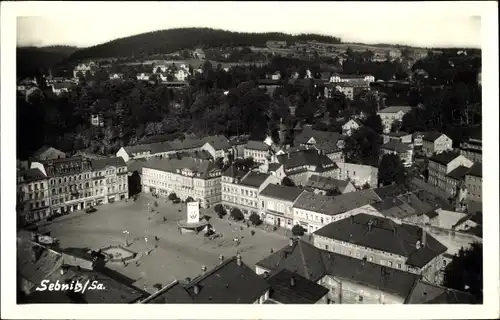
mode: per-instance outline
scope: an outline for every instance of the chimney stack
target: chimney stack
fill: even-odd
[[[237,265],[240,266],[242,265],[241,255],[239,253],[236,258],[237,258]]]
[[[200,288],[198,285],[196,285],[192,288],[194,289],[194,294],[197,295],[199,294]]]
[[[289,246],[292,247],[294,245],[294,241],[293,238],[290,238],[289,242]]]
[[[290,279],[290,284],[293,288],[295,285],[295,278],[292,276]]]
[[[425,247],[426,243],[426,232],[422,227],[422,231],[421,246],[424,247]]]

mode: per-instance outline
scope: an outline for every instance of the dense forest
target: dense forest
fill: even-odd
[[[292,35],[281,33],[244,33],[206,28],[180,28],[150,32],[118,39],[112,41],[76,51],[70,56],[69,60],[76,61],[87,59],[118,57],[143,57],[161,53],[166,54],[185,49],[194,49],[195,47],[210,48],[225,46],[237,47],[238,46],[248,46],[265,47],[267,41],[271,40],[292,42],[299,41],[314,40],[329,43],[341,43],[340,38],[314,34],[308,34]]]
[[[50,46],[46,47],[18,47],[16,50],[17,72],[17,77],[18,79],[36,75],[45,72],[50,68],[64,61],[70,55],[78,49],[76,47],[66,46]]]

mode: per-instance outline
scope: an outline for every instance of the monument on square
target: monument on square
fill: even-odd
[[[203,231],[208,229],[208,222],[205,218],[201,219],[199,210],[200,206],[198,201],[195,201],[186,203],[186,220],[182,220],[178,222],[179,230],[182,233],[187,233],[198,232]]]

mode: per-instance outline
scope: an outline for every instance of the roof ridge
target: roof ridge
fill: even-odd
[[[193,279],[187,284],[184,286],[186,289],[193,286],[200,282],[202,280],[206,278],[230,263],[231,262],[237,259],[235,255],[219,264],[212,269],[198,276]]]

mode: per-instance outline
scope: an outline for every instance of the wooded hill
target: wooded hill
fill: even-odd
[[[297,41],[310,41],[315,40],[319,42],[330,43],[341,43],[341,39],[334,37],[315,34],[305,34],[293,35],[281,33],[244,33],[206,28],[181,28],[156,31],[118,39],[102,44],[82,49],[75,52],[68,59],[72,61],[88,59],[118,57],[136,57],[147,56],[157,54],[166,54],[178,51],[183,49],[206,48],[211,48],[225,46],[248,46],[265,47],[267,41],[286,41],[290,43]]]

